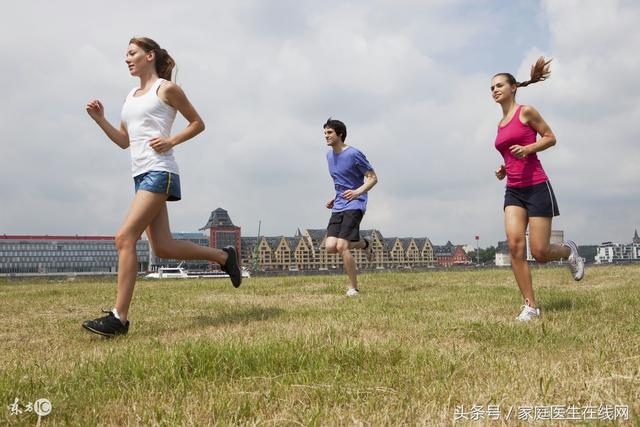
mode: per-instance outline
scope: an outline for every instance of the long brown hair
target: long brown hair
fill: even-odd
[[[155,54],[155,68],[159,77],[167,80],[171,80],[171,73],[176,64],[172,57],[168,53],[165,49],[161,48],[158,43],[151,39],[146,37],[133,37],[129,43],[137,45],[147,53],[153,51]]]
[[[550,75],[550,64],[553,59],[546,60],[541,56],[531,68],[530,79],[526,81],[522,82],[518,82],[512,74],[508,73],[497,73],[494,77],[500,76],[504,76],[507,78],[509,85],[516,85],[516,87],[525,87],[531,84],[546,80]]]

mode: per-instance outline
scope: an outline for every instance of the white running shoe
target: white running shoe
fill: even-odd
[[[568,265],[575,281],[580,281],[583,277],[585,268],[584,261],[578,252],[578,248],[576,244],[571,240],[567,240],[562,244],[571,250],[571,254],[568,259]]]
[[[371,240],[367,238],[363,238],[367,244],[367,247],[364,249],[367,262],[371,263],[374,259],[375,257],[375,253],[374,253]]]
[[[350,288],[346,293],[346,296],[351,297],[358,296],[359,294],[359,290],[354,288]]]
[[[522,308],[522,310],[520,314],[516,317],[516,320],[521,321],[529,321],[540,317],[540,309],[538,308],[533,308],[529,306],[529,305],[525,303],[521,308]]]

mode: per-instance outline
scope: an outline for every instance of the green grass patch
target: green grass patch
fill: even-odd
[[[51,414],[41,420],[41,425],[194,425],[451,425],[457,407],[499,405],[503,408],[542,405],[628,405],[630,420],[619,424],[640,425],[640,282],[640,265],[591,268],[582,282],[574,283],[566,270],[554,268],[533,269],[534,284],[544,317],[527,325],[514,321],[522,301],[509,269],[362,274],[360,297],[344,297],[346,278],[338,276],[251,278],[234,290],[228,282],[215,280],[161,281],[142,280],[137,284],[130,315],[130,335],[109,340],[87,333],[79,326],[84,319],[100,316],[99,309],[111,307],[115,294],[114,279],[49,282],[45,280],[0,281],[1,344],[0,363],[0,425],[34,425],[37,419],[33,413],[11,414],[8,406],[17,398],[25,404],[46,397],[54,405]],[[485,419],[481,424],[507,423]]]

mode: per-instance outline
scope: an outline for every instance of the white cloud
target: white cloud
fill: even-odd
[[[73,1],[12,4],[0,19],[0,52],[5,60],[0,76],[7,85],[1,115],[3,163],[0,173],[2,203],[0,233],[32,233],[113,234],[126,213],[132,194],[128,155],[105,138],[84,112],[85,102],[96,96],[104,102],[109,120],[117,124],[122,99],[137,82],[129,77],[123,62],[127,40],[133,35],[149,35],[164,45],[179,63],[179,81],[207,124],[205,133],[177,148],[184,200],[170,206],[171,225],[176,232],[201,228],[212,209],[222,205],[246,234],[255,234],[259,218],[265,234],[291,234],[299,227],[324,228],[329,214],[323,206],[333,189],[325,165],[321,125],[330,114],[345,121],[349,128],[348,142],[362,149],[376,168],[381,182],[372,192],[363,227],[380,229],[385,235],[430,236],[435,243],[471,241],[477,233],[488,246],[503,238],[501,211],[503,184],[493,179],[492,170],[502,161],[492,145],[500,112],[490,98],[488,86],[492,73],[511,68],[523,79],[537,54],[554,56],[552,79],[521,91],[518,100],[537,106],[558,136],[559,145],[540,155],[556,189],[563,215],[555,223],[580,242],[595,243],[601,240],[627,240],[639,206],[637,161],[639,154],[633,125],[640,114],[633,78],[638,68],[638,35],[633,30],[640,8],[631,2],[543,2],[533,17],[529,2],[499,6],[492,2],[386,1],[313,2],[158,2],[153,8],[143,5],[87,5]],[[174,129],[184,126],[184,120],[177,120]]]

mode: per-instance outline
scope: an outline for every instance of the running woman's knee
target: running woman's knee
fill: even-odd
[[[125,249],[129,249],[136,246],[137,238],[129,233],[124,231],[117,231],[115,238],[115,246],[118,251]]]
[[[511,256],[519,256],[523,255],[526,250],[526,243],[525,239],[519,238],[510,238],[512,239],[508,239],[508,245]]]

